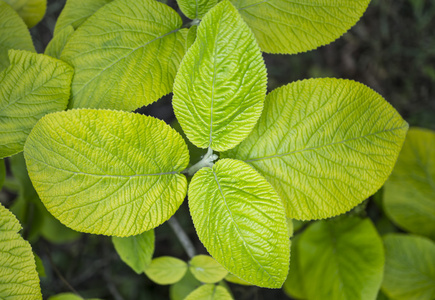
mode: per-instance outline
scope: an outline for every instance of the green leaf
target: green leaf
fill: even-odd
[[[84,300],[83,298],[75,294],[71,293],[63,293],[59,294],[49,297],[48,300]]]
[[[384,237],[385,254],[385,266],[384,279],[382,285],[382,289],[388,297],[397,300],[413,299],[414,300],[429,300],[435,298],[435,243],[427,238],[412,235],[394,234],[389,234]]]
[[[99,9],[105,5],[113,1],[114,0],[91,0],[93,1],[85,0],[67,0],[65,5],[62,11],[57,20],[54,30],[54,37],[55,37],[68,26],[72,26],[74,30],[76,29]]]
[[[303,275],[301,274],[300,261],[300,256],[298,244],[301,235],[296,235],[291,242],[291,254],[290,267],[288,275],[283,287],[284,292],[290,297],[297,299],[308,299],[304,288]]]
[[[66,27],[56,35],[54,35],[52,40],[50,41],[45,50],[44,54],[51,56],[55,58],[60,58],[62,52],[67,42],[74,32],[74,28],[71,26],[67,26],[69,27]]]
[[[41,117],[48,113],[63,110],[67,107],[68,100],[70,95],[70,85],[73,72],[72,68],[64,62],[44,55],[18,50],[9,50],[10,65],[7,69],[0,73],[0,157],[7,157],[22,151],[25,140],[33,127]]]
[[[41,21],[45,14],[47,5],[47,0],[2,0],[9,4],[19,15],[22,18],[29,28],[33,27]]]
[[[188,32],[186,38],[186,48],[185,46],[186,51],[190,48],[195,41],[197,36],[197,32],[198,26],[196,25],[192,25],[188,30]]]
[[[190,48],[182,62],[174,84],[174,90],[173,105],[175,114],[187,136],[193,144],[201,148],[211,148],[217,151],[223,151],[232,148],[243,140],[250,132],[260,116],[266,91],[267,75],[263,59],[254,37],[233,6],[227,1],[223,1],[214,7],[204,18],[198,28],[196,41]]]
[[[182,11],[184,15],[193,20],[194,19],[200,19],[212,8],[218,3],[218,0],[177,0],[177,2],[181,11]]]
[[[6,175],[6,171],[5,164],[3,159],[0,159],[0,189],[1,189],[5,179]]]
[[[7,68],[9,65],[8,49],[18,49],[31,51],[36,53],[30,34],[26,25],[23,21],[10,5],[9,6],[6,2],[0,1],[0,72]]]
[[[36,270],[40,278],[41,277],[46,277],[45,269],[43,263],[41,259],[37,254],[33,252],[34,257],[35,261]]]
[[[287,216],[295,219],[306,220],[331,217],[348,211],[376,192],[383,184],[391,172],[400,150],[409,126],[392,107],[378,94],[362,84],[352,81],[326,78],[300,81],[285,86],[275,90],[267,96],[263,113],[258,123],[250,135],[236,148],[221,155],[242,160],[253,166],[270,182],[284,202]]]
[[[308,227],[302,234],[298,243],[299,265],[307,299],[333,299],[338,300],[342,299],[365,300],[375,299],[382,281],[384,261],[384,253],[381,239],[372,223],[369,219],[360,219],[356,217],[348,217],[342,219],[327,221],[319,221]]]
[[[72,65],[76,69],[72,84],[72,99],[69,107],[104,108],[124,110],[130,111],[151,103],[172,91],[173,80],[185,51],[185,41],[187,33],[187,29],[180,30],[182,23],[180,16],[173,10],[166,5],[153,0],[135,1],[120,0],[109,3],[100,9],[82,25],[75,32],[66,45],[62,53],[61,58]]]
[[[133,236],[127,237],[112,237],[112,241],[114,245],[117,252],[123,261],[134,270],[137,274],[143,273],[145,269],[151,262],[154,251],[154,240],[155,242],[154,230],[150,230],[141,234]]]
[[[47,115],[37,123],[28,138],[25,147],[25,156],[29,174],[35,188],[48,210],[65,225],[75,230],[90,233],[120,236],[136,235],[156,227],[171,217],[183,201],[186,194],[187,184],[185,176],[179,173],[187,167],[189,159],[187,147],[178,133],[163,122],[155,118],[131,113],[103,110],[79,109]]]
[[[166,256],[153,259],[149,265],[145,269],[145,274],[153,281],[161,285],[173,284],[181,280],[185,274],[188,269],[187,264],[183,261],[177,258]]]
[[[435,132],[429,130],[417,128],[411,128],[409,131],[398,160],[391,175],[385,184],[384,193],[384,205],[385,211],[392,221],[402,228],[413,233],[423,235],[435,239]]]
[[[199,287],[188,295],[185,299],[186,300],[232,300],[233,298],[225,288],[221,286],[217,286],[212,284],[207,284]]]
[[[249,286],[252,285],[252,284],[245,281],[230,273],[229,272],[225,278],[226,281],[237,284],[241,285],[245,285]]]
[[[248,165],[240,161],[228,159],[220,160],[211,168],[204,168],[198,171],[194,176],[189,187],[189,203],[191,215],[199,238],[212,256],[229,271],[244,280],[261,287],[280,288],[285,280],[288,269],[290,248],[287,224],[281,201],[269,183],[259,174]]]
[[[201,285],[201,281],[200,283],[192,274],[188,269],[186,273],[182,279],[176,283],[170,286],[169,291],[171,300],[184,300],[188,294],[189,294]]]
[[[0,204],[0,266],[1,270],[0,277],[0,299],[42,299],[39,283],[39,279],[32,250],[28,242],[24,240],[18,233],[21,227],[18,221],[12,213]]]
[[[231,0],[249,26],[250,26],[254,33],[262,50],[269,53],[280,53],[293,54],[314,49],[320,46],[328,44],[338,38],[352,27],[360,18],[369,4],[370,0],[332,0],[328,1],[320,0],[306,0],[302,1],[286,0]]]
[[[197,279],[202,282],[207,283],[216,283],[222,280],[229,272],[225,269],[211,257],[206,255],[197,255],[190,260],[189,266],[190,270],[195,277]]]

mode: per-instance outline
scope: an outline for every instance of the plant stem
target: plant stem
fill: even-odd
[[[216,154],[213,154],[213,150],[210,148],[208,148],[208,150],[206,154],[204,155],[200,161],[184,171],[183,172],[183,173],[187,173],[189,176],[193,176],[197,171],[204,167],[212,167],[215,160],[219,158],[218,157]]]
[[[194,247],[188,236],[183,229],[176,218],[173,215],[168,221],[169,224],[172,229],[182,245],[186,252],[189,257],[189,258],[193,258],[195,256],[196,252]]]

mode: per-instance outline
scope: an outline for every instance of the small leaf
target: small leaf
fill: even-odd
[[[42,20],[45,14],[47,5],[47,0],[2,0],[9,4],[20,16],[22,18],[29,28],[32,28]]]
[[[225,288],[221,286],[217,286],[212,284],[206,284],[199,287],[188,295],[185,299],[186,300],[232,300],[233,298]]]
[[[161,285],[173,284],[181,280],[185,274],[188,268],[187,264],[183,261],[179,259],[172,257],[164,256],[153,259],[149,265],[145,269],[145,274],[153,281]]]
[[[343,299],[366,300],[375,299],[380,287],[383,275],[384,255],[382,241],[373,225],[369,219],[360,219],[356,217],[347,217],[342,219],[327,221],[319,221],[311,225],[302,233],[298,245],[299,263],[300,271],[307,299],[333,299],[338,300]]]
[[[295,219],[306,220],[331,217],[348,211],[376,192],[389,176],[399,153],[407,131],[408,125],[392,107],[378,94],[366,86],[353,81],[326,78],[299,81],[275,90],[267,96],[263,113],[258,123],[249,136],[240,145],[220,156],[240,159],[250,164],[270,182],[284,202],[287,216]]]
[[[223,1],[214,7],[204,18],[199,26],[195,43],[191,46],[182,62],[174,84],[174,92],[173,103],[175,115],[190,141],[198,147],[203,148],[211,147],[215,151],[223,151],[232,148],[243,140],[250,132],[261,114],[266,91],[267,76],[264,62],[254,36],[232,5],[227,1]]]
[[[117,252],[123,261],[134,270],[137,274],[143,273],[145,269],[151,262],[154,251],[154,240],[155,242],[154,230],[150,230],[141,234],[133,236],[127,237],[112,237],[112,241],[114,245]]]
[[[18,233],[21,227],[18,221],[12,213],[0,204],[0,266],[1,270],[0,277],[0,299],[7,299],[11,298],[18,299],[42,299],[39,283],[39,279],[32,250],[29,243],[22,238]]]
[[[62,11],[57,20],[54,30],[54,37],[55,37],[68,26],[72,26],[74,30],[76,29],[92,15],[99,9],[105,5],[113,1],[114,0],[91,0],[93,1],[85,0],[67,0],[65,5]]]
[[[397,300],[405,300],[409,299],[418,300],[429,300],[435,298],[435,243],[427,238],[412,235],[394,234],[389,234],[384,237],[385,255],[385,266],[384,279],[382,285],[382,289],[388,297]]]
[[[183,201],[186,194],[187,184],[185,176],[179,173],[187,167],[189,159],[187,147],[178,133],[163,122],[154,118],[131,113],[103,110],[93,110],[81,109],[47,115],[37,123],[26,141],[25,156],[29,174],[35,188],[47,209],[65,225],[77,231],[118,236],[136,235],[156,227],[171,217]]]
[[[194,176],[189,187],[189,205],[192,218],[199,238],[212,256],[229,271],[244,280],[262,287],[277,288],[281,287],[287,275],[290,249],[287,224],[282,204],[276,193],[267,181],[248,165],[240,161],[225,159],[219,161],[211,168],[204,168],[198,171]]]
[[[384,203],[385,211],[392,221],[400,227],[413,233],[423,235],[435,239],[435,132],[426,129],[412,128],[409,131],[403,147],[393,171],[391,175],[385,184],[384,191]]]
[[[83,298],[75,294],[71,293],[63,293],[59,294],[49,297],[48,300],[84,300]]]
[[[177,2],[181,11],[182,11],[184,15],[193,20],[194,19],[200,19],[213,7],[218,3],[218,0],[177,0]]]
[[[370,0],[331,0],[327,1],[319,0],[306,0],[302,1],[286,0],[231,0],[238,10],[244,19],[252,29],[262,50],[269,53],[282,53],[293,54],[314,49],[320,46],[328,44],[338,38],[351,28],[361,17],[369,4]]]
[[[182,279],[176,283],[170,286],[169,290],[170,294],[170,299],[173,300],[184,300],[188,294],[189,294],[194,290],[200,286],[201,286],[201,282],[198,281],[192,274],[188,269],[186,273]]]
[[[0,1],[0,72],[7,68],[9,64],[8,50],[13,49],[18,49],[36,52],[30,34],[26,25],[23,21],[10,5],[9,6],[6,2]]]
[[[40,257],[33,252],[34,258],[35,260],[36,270],[40,278],[41,277],[46,277],[45,269],[42,261]]]
[[[191,259],[189,266],[190,270],[195,277],[197,279],[202,282],[207,283],[216,283],[222,280],[228,273],[224,268],[211,257],[206,255],[197,255]]]
[[[74,28],[71,26],[67,26],[69,27],[66,27],[56,35],[54,35],[52,40],[49,43],[46,48],[44,53],[52,57],[57,58],[59,59],[64,48],[67,42],[74,32]]]
[[[76,30],[66,45],[62,53],[61,58],[73,66],[75,73],[72,84],[72,97],[69,108],[104,108],[130,111],[151,103],[172,91],[173,80],[185,51],[185,39],[187,35],[187,29],[181,29],[182,21],[179,15],[166,5],[153,0],[134,1],[124,0],[118,0],[105,5]]]
[[[67,106],[68,101],[70,94],[70,85],[73,72],[72,68],[64,62],[44,55],[31,53],[26,51],[10,50],[9,55],[11,64],[7,69],[0,73],[0,157],[6,157],[17,153],[23,151],[24,142],[33,127],[41,117],[48,113],[64,110]]]

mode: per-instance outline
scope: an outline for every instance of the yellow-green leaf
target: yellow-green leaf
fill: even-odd
[[[188,295],[185,299],[186,300],[231,300],[233,299],[229,292],[223,287],[222,286],[218,286],[211,284],[207,284],[199,287]]]
[[[44,53],[55,58],[60,58],[62,52],[67,42],[74,32],[74,28],[71,26],[67,26],[61,31],[56,35],[54,35],[52,40],[49,43],[46,48]]]
[[[360,18],[369,4],[370,0],[306,0],[302,1],[288,0],[231,0],[238,10],[244,19],[252,29],[262,50],[269,53],[284,53],[291,54],[308,51],[329,43],[338,38],[352,27]]]
[[[67,64],[59,60],[43,55],[21,50],[9,50],[10,65],[7,69],[0,73],[0,157],[10,156],[23,150],[24,143],[28,135],[33,127],[41,117],[48,113],[66,109],[70,93],[70,85],[73,72],[72,68]]]
[[[413,233],[423,235],[435,239],[435,132],[430,130],[417,128],[411,128],[408,133],[404,145],[397,162],[391,175],[385,184],[384,191],[384,203],[385,211],[392,221],[402,228]]]
[[[166,5],[153,0],[134,1],[124,0],[118,0],[110,3],[101,8],[76,30],[67,43],[62,53],[61,58],[72,65],[76,69],[72,84],[72,97],[69,108],[104,108],[130,111],[151,103],[172,91],[173,80],[185,51],[185,40],[187,33],[187,29],[180,30],[182,23],[180,16],[173,10]]]
[[[249,165],[240,161],[229,159],[220,160],[211,168],[204,168],[198,171],[194,176],[189,187],[189,205],[191,214],[198,236],[211,255],[229,271],[244,280],[261,287],[280,288],[285,280],[288,270],[290,250],[287,223],[281,201],[269,183]]]
[[[263,113],[258,123],[249,136],[239,146],[221,155],[242,160],[255,167],[273,186],[284,202],[287,216],[296,219],[305,220],[331,217],[348,211],[376,192],[390,175],[404,141],[408,125],[395,110],[378,94],[362,84],[348,80],[326,78],[299,81],[275,90],[267,96]]]
[[[41,21],[45,14],[47,5],[47,0],[1,0],[6,2],[17,12],[27,25],[30,28],[34,27],[38,23]]]
[[[211,147],[215,151],[223,151],[232,148],[243,140],[250,132],[261,114],[266,91],[267,76],[264,62],[254,36],[232,5],[227,1],[223,1],[212,9],[204,18],[198,28],[196,40],[186,54],[182,62],[174,84],[174,92],[173,103],[175,115],[190,141],[198,147],[203,148]]]
[[[190,260],[189,266],[190,270],[195,277],[197,279],[202,282],[207,283],[215,283],[221,281],[229,272],[225,269],[211,257],[206,255],[197,255]]]
[[[90,233],[120,236],[136,235],[156,227],[171,217],[183,201],[186,194],[187,184],[185,176],[180,174],[187,166],[189,159],[187,147],[179,134],[162,121],[154,118],[132,113],[103,110],[80,109],[47,115],[38,122],[27,139],[25,147],[25,156],[29,174],[33,184],[42,201],[49,211],[65,225],[75,230]]]
[[[183,261],[174,257],[164,256],[153,259],[149,265],[145,269],[145,274],[152,280],[157,283],[161,285],[173,284],[181,280],[185,274],[188,268],[187,264]]]
[[[18,221],[12,213],[1,205],[0,206],[0,295],[0,299],[16,299],[31,300],[42,299],[39,283],[39,279],[32,250],[29,243],[22,238],[18,233],[21,227]]]
[[[8,49],[17,49],[30,51],[35,52],[31,36],[26,25],[23,21],[10,5],[9,6],[6,2],[0,1],[0,72],[7,68],[9,65]]]
[[[189,18],[192,19],[200,19],[214,6],[218,3],[218,0],[177,0],[180,9],[183,13],[185,15]]]
[[[112,237],[112,241],[117,252],[123,261],[134,270],[137,274],[144,272],[145,268],[151,263],[152,257],[154,250],[154,240],[155,242],[154,230],[150,230],[141,234],[133,236],[127,237]]]

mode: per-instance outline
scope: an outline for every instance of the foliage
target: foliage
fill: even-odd
[[[114,247],[123,261],[136,272],[161,285],[170,285],[172,299],[232,299],[233,295],[225,281],[268,288],[284,288],[286,293],[302,299],[376,299],[380,287],[392,300],[413,292],[412,280],[397,284],[397,275],[409,266],[424,274],[420,266],[433,260],[432,241],[426,240],[414,248],[388,236],[384,238],[386,258],[378,228],[364,215],[365,200],[378,191],[386,180],[384,205],[387,215],[403,229],[431,237],[434,214],[432,132],[412,129],[401,151],[409,126],[391,105],[369,87],[351,80],[320,78],[297,81],[273,90],[266,96],[268,76],[262,52],[292,54],[309,51],[337,39],[359,20],[369,4],[368,0],[336,0],[326,5],[324,1],[310,0],[303,4],[288,0],[253,1],[249,0],[200,1],[178,0],[179,12],[159,1],[104,0],[94,1],[68,0],[56,24],[53,38],[43,54],[35,54],[27,29],[39,21],[46,7],[46,1],[6,1],[0,0],[0,72],[0,157],[6,159],[16,180],[6,178],[6,186],[20,195],[10,208],[24,224],[32,224],[35,215],[41,224],[22,234],[36,240],[41,235],[54,242],[63,242],[61,235],[74,239],[78,232],[111,236]],[[11,212],[2,207],[1,223],[13,225],[13,233],[2,229],[1,240],[13,239],[25,246],[25,253],[16,255],[13,262],[30,270],[16,284],[2,290],[0,297],[19,296],[21,281],[32,281],[28,299],[41,298],[34,261],[27,243],[17,234],[20,226]],[[154,229],[168,220],[186,251],[190,261],[159,254],[153,259],[155,238]],[[173,91],[172,104],[181,134],[161,120],[131,111],[151,104]],[[192,221],[198,237],[210,255],[198,255],[189,238],[173,216],[187,196]],[[52,299],[83,299],[79,294],[59,294]],[[431,299],[433,291],[422,286],[419,299]],[[401,249],[410,249],[410,262],[401,260]],[[12,282],[11,272],[2,272],[0,282]],[[12,258],[1,256],[2,266],[12,263]],[[4,177],[3,159],[0,165],[0,184]],[[427,220],[419,224],[422,206]],[[207,153],[197,159],[198,147]],[[416,198],[410,205],[409,194]]]

